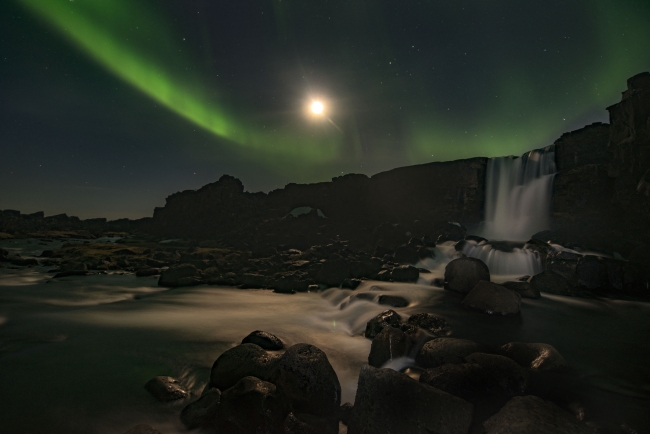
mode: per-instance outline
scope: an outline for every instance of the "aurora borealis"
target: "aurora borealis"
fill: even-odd
[[[650,68],[650,4],[644,0],[519,2],[515,1],[391,1],[333,0],[317,2],[290,0],[238,1],[84,0],[7,0],[0,5],[1,56],[0,119],[0,208],[116,218],[146,216],[170,193],[211,183],[225,173],[240,177],[249,191],[267,191],[290,182],[316,182],[349,172],[372,174],[398,166],[470,157],[517,154],[552,143],[559,135],[592,122],[608,120],[605,107],[618,101],[628,77]],[[313,100],[325,100],[329,119],[315,119],[305,113]]]

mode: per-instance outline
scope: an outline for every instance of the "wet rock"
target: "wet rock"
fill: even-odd
[[[341,395],[341,387],[337,376],[329,362],[325,353],[316,347],[308,344],[297,344],[290,347],[282,356],[278,364],[278,374],[276,383],[283,391],[289,399],[293,412],[306,413],[322,416],[332,416],[339,410]]]
[[[221,392],[215,388],[211,388],[196,401],[191,403],[182,410],[180,416],[181,421],[188,429],[192,429],[202,427],[212,427],[214,425],[221,396]]]
[[[557,295],[569,295],[573,294],[572,285],[563,277],[558,274],[551,271],[545,271],[532,277],[530,281],[532,288],[540,292],[544,292]]]
[[[494,283],[482,280],[472,289],[462,302],[463,306],[491,314],[512,315],[520,312],[521,302],[521,296],[517,293],[502,286]]]
[[[449,338],[436,338],[424,344],[416,357],[416,361],[418,365],[424,368],[433,368],[447,364],[458,364],[465,363],[465,357],[473,353],[481,351],[481,346],[473,341],[463,339]]]
[[[444,282],[444,288],[448,290],[466,294],[470,292],[480,280],[490,281],[490,274],[487,265],[478,259],[467,257],[454,259],[448,263],[445,269]]]
[[[398,313],[391,309],[392,310],[387,310],[379,314],[367,323],[365,332],[364,336],[370,339],[374,339],[375,336],[381,332],[384,327],[394,327],[399,328],[401,323],[401,317]]]
[[[146,269],[141,269],[136,271],[136,277],[146,277],[158,275],[161,273],[161,270],[157,268],[144,268]]]
[[[339,432],[338,420],[335,418],[321,418],[308,414],[299,414],[289,413],[284,423],[284,427],[282,433],[287,434],[338,434]]]
[[[190,286],[200,284],[201,280],[199,272],[195,266],[191,264],[180,264],[182,265],[174,266],[162,271],[158,283],[159,286],[168,287],[173,287]]]
[[[417,250],[409,246],[401,246],[396,249],[394,257],[395,262],[402,264],[416,264],[419,260],[419,256]]]
[[[382,305],[386,305],[399,308],[400,307],[405,307],[409,305],[408,301],[404,298],[400,296],[386,295],[381,295],[378,299],[378,303]]]
[[[78,270],[75,270],[71,271],[65,271],[57,273],[52,277],[55,278],[60,278],[74,276],[85,276],[89,274],[89,272],[88,271]]]
[[[550,253],[547,258],[547,262],[546,271],[555,273],[565,278],[572,285],[577,285],[577,277],[576,270],[579,262],[582,258],[582,255],[564,251]]]
[[[426,247],[432,248],[436,247],[436,241],[433,237],[429,235],[426,235],[422,237],[422,239],[423,245]]]
[[[464,400],[414,380],[404,374],[388,369],[379,369],[366,365],[361,371],[354,405],[348,426],[348,434],[374,434],[397,433],[422,434],[436,433],[445,434],[467,434],[472,420],[473,406]]]
[[[410,341],[406,334],[400,329],[392,327],[385,327],[380,333],[376,335],[372,342],[370,352],[368,358],[368,365],[379,368],[392,359],[405,356],[408,352],[410,345]]]
[[[443,391],[466,400],[471,400],[488,390],[493,385],[493,381],[486,371],[481,365],[474,363],[466,363],[462,364],[447,364],[439,366],[435,368],[425,370],[421,375],[419,381]]]
[[[523,394],[526,388],[529,376],[528,371],[508,357],[493,354],[479,353],[474,353],[465,358],[468,363],[474,363],[480,365],[486,372],[488,376],[494,384],[504,391],[512,396]]]
[[[247,376],[242,378],[232,387],[224,391],[221,396],[221,401],[218,408],[217,421],[218,432],[249,433],[272,433],[281,432],[284,422],[290,409],[288,404],[275,385],[251,376]]]
[[[265,350],[275,351],[280,350],[284,348],[284,344],[279,338],[272,334],[262,331],[257,330],[251,333],[242,340],[241,344],[246,344],[248,343],[257,345]]]
[[[373,252],[373,256],[378,258],[382,258],[387,255],[389,256],[393,256],[394,252],[392,250],[382,246],[377,246]]]
[[[276,280],[271,286],[274,290],[274,292],[292,294],[298,292],[307,292],[309,288],[309,283],[306,281],[300,280],[290,277]]]
[[[390,279],[397,282],[416,282],[419,277],[419,273],[418,269],[410,265],[404,265],[397,267],[393,268],[390,274]]]
[[[561,372],[569,370],[569,365],[559,352],[551,345],[543,343],[530,343],[512,342],[501,346],[504,355],[510,358],[523,367],[535,370]]]
[[[316,277],[316,282],[332,287],[339,287],[344,280],[350,277],[350,267],[347,261],[341,258],[342,259],[329,259],[322,265]]]
[[[248,376],[252,376],[260,379],[264,381],[273,381],[277,373],[277,367],[279,360],[279,356],[270,354],[257,345],[250,343],[245,343],[237,346],[226,351],[218,358],[213,365],[210,377],[210,385],[224,391],[233,386],[242,378]]]
[[[162,434],[162,433],[151,426],[147,424],[139,424],[128,431],[124,434]]]
[[[186,398],[189,394],[182,387],[177,379],[167,376],[157,376],[145,383],[145,387],[159,402],[169,402]]]
[[[346,279],[342,282],[341,287],[343,289],[349,289],[354,290],[361,284],[361,280],[357,279]]]
[[[33,258],[9,258],[8,260],[12,265],[30,267],[39,265],[37,260]]]
[[[598,257],[593,255],[584,255],[578,262],[576,269],[577,281],[578,285],[587,289],[592,290],[606,288],[608,285],[608,271],[605,261]]]
[[[534,434],[543,433],[566,434],[593,434],[597,432],[554,404],[531,395],[532,396],[513,397],[499,412],[482,424],[486,434]]]
[[[352,403],[348,402],[347,402],[343,404],[342,404],[339,410],[339,414],[338,418],[341,422],[342,423],[347,426],[348,425],[351,414],[353,407]]]
[[[519,294],[522,298],[526,298],[537,299],[541,297],[539,290],[534,287],[530,282],[526,281],[512,281],[508,282],[503,282],[502,286]]]
[[[435,335],[446,335],[450,333],[450,328],[445,319],[434,315],[430,313],[421,313],[410,316],[407,322],[428,332]]]

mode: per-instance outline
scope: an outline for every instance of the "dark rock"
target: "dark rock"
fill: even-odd
[[[321,267],[319,272],[316,277],[316,282],[332,287],[339,287],[344,280],[350,277],[350,267],[347,261],[343,259],[328,259]]]
[[[466,363],[462,364],[447,364],[439,366],[435,368],[425,370],[421,375],[419,381],[443,391],[466,400],[471,400],[482,394],[493,386],[493,381],[486,371],[481,365],[474,363]]]
[[[405,356],[408,352],[410,345],[410,341],[406,334],[400,329],[392,327],[385,327],[380,333],[376,335],[372,342],[368,360],[368,365],[379,368],[389,361],[396,358]]]
[[[76,270],[72,271],[65,271],[57,273],[52,277],[55,278],[60,278],[74,276],[85,276],[89,274],[89,272],[87,271],[79,270]]]
[[[436,241],[433,237],[429,235],[425,235],[422,239],[423,245],[426,247],[432,248],[436,247]]]
[[[569,282],[563,277],[551,271],[545,271],[532,277],[530,282],[533,289],[542,292],[559,295],[570,295],[574,293]]]
[[[543,343],[527,343],[513,342],[503,345],[501,348],[504,355],[512,359],[523,367],[535,370],[560,372],[570,370],[569,365],[557,350],[551,345]]]
[[[394,257],[396,262],[402,264],[414,264],[418,262],[419,258],[418,251],[412,247],[406,246],[401,246],[396,249]]]
[[[309,288],[309,283],[306,281],[300,280],[290,277],[286,278],[280,279],[270,285],[274,288],[274,292],[281,293],[286,293],[290,294],[298,292],[307,292]]]
[[[366,338],[372,339],[383,330],[384,327],[392,327],[399,328],[401,323],[401,317],[398,313],[393,310],[386,310],[375,317],[368,322],[366,326],[365,334],[364,334]]]
[[[377,246],[374,251],[373,254],[374,257],[382,258],[387,255],[389,256],[393,256],[394,252],[390,249],[381,246]]]
[[[534,434],[543,433],[566,434],[593,434],[597,432],[551,402],[529,395],[530,396],[515,397],[506,404],[499,412],[482,424],[486,434]]]
[[[162,434],[162,433],[151,426],[147,424],[139,424],[128,431],[124,434]]]
[[[431,285],[439,288],[443,288],[444,286],[444,279],[442,278],[434,278]]]
[[[349,289],[354,290],[361,284],[361,280],[357,279],[346,279],[342,282],[341,287],[343,289]]]
[[[462,303],[463,306],[486,313],[491,314],[512,315],[520,312],[521,302],[521,296],[517,293],[502,286],[494,283],[482,280],[468,293]]]
[[[548,255],[547,262],[546,271],[552,272],[563,277],[573,285],[577,285],[577,277],[576,270],[579,262],[582,258],[582,255],[564,251],[555,252]]]
[[[361,371],[354,405],[348,427],[348,434],[374,434],[397,433],[422,434],[438,433],[443,434],[466,434],[472,421],[473,406],[461,399],[414,380],[404,374],[388,369],[381,369],[365,366]]]
[[[282,341],[277,337],[273,334],[258,330],[251,333],[242,340],[241,344],[248,344],[246,343],[254,344],[260,347],[265,350],[275,351],[283,349],[284,345]]]
[[[424,247],[424,245],[423,241],[417,238],[411,238],[406,245],[412,249],[416,250],[420,247]]]
[[[136,272],[136,277],[146,277],[158,275],[161,273],[161,270],[156,268],[147,268],[145,269],[141,269]]]
[[[145,388],[159,401],[164,402],[168,402],[183,399],[189,396],[188,392],[182,388],[178,380],[168,376],[157,376],[150,380],[145,384]]]
[[[455,259],[449,262],[445,268],[444,281],[444,288],[448,290],[466,294],[470,292],[480,280],[490,281],[490,274],[487,265],[478,259],[467,257]]]
[[[33,258],[9,258],[8,261],[13,265],[30,267],[39,265],[38,260],[37,260]]]
[[[434,335],[438,335],[440,336],[450,334],[450,328],[445,319],[434,315],[430,313],[420,313],[410,316],[407,322],[410,324],[420,328]]]
[[[526,281],[511,281],[507,282],[503,282],[502,286],[519,294],[522,298],[526,298],[537,299],[541,297],[539,290],[534,287],[530,282]]]
[[[278,366],[278,375],[276,383],[288,397],[294,412],[311,414],[321,416],[334,416],[339,409],[341,396],[341,387],[337,376],[323,351],[314,346],[306,344],[296,344],[287,349],[280,359]]]
[[[523,394],[526,388],[529,376],[528,371],[508,357],[493,354],[479,353],[475,353],[464,358],[469,363],[474,363],[479,365],[486,371],[488,375],[497,386],[507,393],[513,396]]]
[[[188,429],[192,429],[202,427],[213,427],[216,420],[217,412],[221,396],[221,392],[215,388],[211,388],[196,401],[191,403],[182,410],[180,416],[181,421]]]
[[[473,341],[463,339],[449,338],[436,338],[424,344],[416,357],[416,361],[418,365],[424,368],[433,368],[447,364],[458,364],[465,363],[465,357],[473,353],[481,351],[481,346]]]
[[[347,426],[348,425],[351,414],[353,407],[352,403],[348,402],[347,402],[343,404],[342,404],[339,410],[339,415],[338,417],[341,422],[342,423]]]
[[[224,391],[233,386],[242,378],[248,376],[252,376],[260,379],[264,381],[274,381],[277,371],[277,367],[279,360],[279,356],[270,354],[257,345],[250,343],[245,343],[237,346],[228,350],[219,356],[213,365],[210,377],[210,385]]]
[[[381,295],[378,299],[378,303],[382,305],[386,305],[399,308],[400,307],[405,307],[409,305],[408,301],[404,298],[400,296],[386,295]]]
[[[221,401],[218,409],[217,422],[218,432],[249,433],[273,433],[280,432],[290,408],[285,399],[275,385],[251,376],[247,376],[242,378],[232,387],[224,391],[221,396]]]
[[[338,434],[339,432],[338,420],[335,418],[326,418],[318,417],[308,414],[299,414],[289,413],[284,423],[284,427],[282,433],[287,434]]]
[[[608,287],[608,272],[606,262],[598,257],[593,255],[584,255],[578,262],[576,269],[577,281],[578,285],[587,289],[592,290],[604,288]]]
[[[195,266],[191,264],[180,264],[182,265],[174,266],[162,271],[158,283],[159,286],[168,287],[190,286],[200,284],[201,280],[199,272]]]
[[[390,276],[391,280],[398,282],[417,282],[419,277],[419,273],[418,269],[410,265],[401,265],[403,266],[396,267],[391,271]]]

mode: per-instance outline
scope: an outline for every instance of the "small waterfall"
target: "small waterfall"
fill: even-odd
[[[471,240],[464,243],[462,250],[467,256],[473,257],[481,260],[487,265],[492,275],[534,275],[543,271],[542,263],[537,252],[527,249],[526,246],[520,243],[507,243],[501,242],[491,243],[487,241],[476,242]]]
[[[518,158],[512,156],[492,158],[488,163],[486,177],[486,196],[485,219],[480,235],[490,240],[526,241],[535,233],[548,228],[548,221],[550,210],[553,181],[556,170],[554,145],[545,148],[531,151]]]

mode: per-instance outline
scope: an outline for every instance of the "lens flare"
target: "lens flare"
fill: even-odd
[[[323,113],[324,109],[324,107],[322,103],[318,101],[314,101],[311,106],[311,110],[313,113],[318,115]]]

